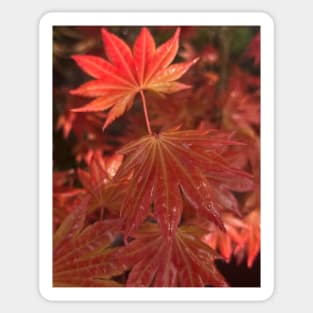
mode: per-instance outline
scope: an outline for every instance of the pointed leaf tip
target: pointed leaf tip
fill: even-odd
[[[200,57],[197,57],[191,61],[192,66],[193,65],[199,61]]]
[[[177,27],[175,32],[174,37],[177,37],[178,40],[179,37],[181,32],[181,28],[179,27]]]

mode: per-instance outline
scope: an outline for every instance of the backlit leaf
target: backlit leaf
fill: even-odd
[[[102,29],[102,36],[106,54],[110,62],[95,56],[83,55],[76,55],[72,57],[82,69],[96,80],[90,81],[71,91],[72,94],[88,97],[98,97],[82,107],[72,111],[76,112],[93,112],[111,109],[110,110],[103,128],[105,128],[132,106],[136,94],[143,90],[151,90],[155,92],[168,94],[173,93],[189,88],[187,85],[175,82],[178,79],[198,60],[196,59],[188,62],[180,63],[169,66],[177,54],[180,29],[178,27],[173,37],[156,49],[154,40],[147,27],[142,29],[135,42],[132,51],[124,41],[106,29]]]
[[[260,229],[260,213],[259,209],[255,209],[255,210],[249,213],[243,220],[247,227],[242,229],[241,235],[244,240],[244,246],[240,245],[236,247],[235,251],[235,255],[237,256],[239,263],[245,255],[247,259],[247,267],[251,268],[260,250],[260,242],[261,238]]]
[[[223,221],[227,232],[223,232],[214,225],[212,224],[209,225],[209,233],[205,235],[205,236],[201,239],[213,249],[219,252],[224,258],[226,262],[229,262],[233,253],[235,248],[237,250],[243,247],[246,238],[242,235],[241,230],[246,230],[247,226],[242,220],[228,213],[223,215]]]

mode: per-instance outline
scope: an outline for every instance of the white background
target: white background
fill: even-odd
[[[165,312],[169,311],[188,312],[274,312],[290,309],[297,309],[306,312],[312,311],[311,293],[310,289],[313,263],[311,247],[312,229],[312,184],[310,180],[312,172],[312,84],[312,11],[309,1],[270,1],[266,0],[255,2],[238,0],[206,2],[202,0],[182,1],[159,0],[155,1],[111,1],[77,0],[73,3],[56,0],[50,2],[12,1],[6,3],[2,1],[0,11],[0,35],[1,45],[0,70],[1,86],[0,141],[1,145],[0,160],[1,204],[0,245],[1,249],[0,260],[0,311],[5,312],[76,312]],[[38,94],[37,90],[38,80],[38,20],[46,11],[68,11],[153,10],[218,11],[222,10],[249,11],[263,11],[269,13],[275,21],[276,53],[276,111],[276,159],[275,266],[275,290],[273,296],[264,302],[155,303],[124,303],[80,302],[57,303],[49,302],[41,298],[38,292],[38,259],[37,255],[38,177]]]

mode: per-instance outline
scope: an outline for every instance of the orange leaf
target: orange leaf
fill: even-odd
[[[86,83],[76,89],[71,91],[71,94],[89,97],[98,97],[97,99],[78,109],[72,110],[75,112],[84,112],[99,111],[111,109],[103,128],[105,128],[132,106],[135,95],[139,93],[143,90],[151,90],[158,93],[172,94],[190,87],[176,82],[197,60],[176,64],[169,66],[177,54],[180,29],[178,27],[172,38],[171,38],[156,49],[154,39],[147,28],[143,28],[136,39],[132,51],[129,47],[122,39],[111,33],[107,29],[102,29],[102,36],[106,54],[110,62],[98,57],[86,55],[78,56],[76,55],[72,57],[84,71],[96,79]]]
[[[247,257],[247,264],[248,268],[251,268],[260,250],[260,241],[261,237],[260,232],[260,213],[259,209],[252,210],[246,217],[245,215],[244,221],[247,225],[247,227],[243,229],[241,234],[245,241],[245,245],[236,247],[235,253],[240,259],[240,254],[244,253]]]
[[[138,81],[141,85],[142,84],[144,83],[144,79],[147,71],[147,65],[151,60],[151,59],[155,52],[155,43],[153,38],[147,28],[143,27],[141,31],[134,44],[133,51],[134,56],[134,60],[136,68]]]

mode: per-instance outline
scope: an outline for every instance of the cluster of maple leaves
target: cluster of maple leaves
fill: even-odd
[[[176,28],[173,35],[172,29],[160,28],[156,32],[172,35],[157,47],[150,30],[142,26],[132,45],[106,28],[66,30],[66,35],[78,42],[64,49],[55,37],[55,77],[64,76],[67,81],[73,81],[73,85],[57,86],[54,91],[55,117],[55,131],[62,130],[64,142],[71,142],[71,153],[75,161],[69,166],[58,168],[58,157],[54,157],[53,188],[53,283],[55,287],[121,287],[125,286],[148,287],[177,287],[228,286],[227,280],[216,267],[215,260],[222,259],[228,263],[234,257],[239,262],[245,260],[250,268],[260,251],[260,125],[259,34],[257,33],[239,60],[243,65],[229,64],[226,83],[222,81],[220,54],[218,48],[211,43],[197,50],[190,42],[197,33],[197,27]],[[62,62],[67,62],[78,72],[63,74]],[[105,56],[97,38],[101,32]],[[184,40],[181,48],[179,44],[180,35]],[[242,68],[249,63],[249,70]],[[176,62],[177,56],[184,61]]]

